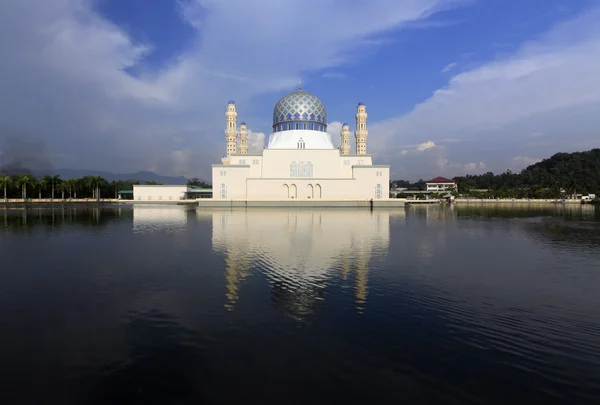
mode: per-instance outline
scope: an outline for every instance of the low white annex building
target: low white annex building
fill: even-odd
[[[236,106],[232,100],[228,103],[226,115],[226,154],[221,163],[212,165],[213,199],[273,200],[306,199],[348,200],[365,199],[389,199],[389,165],[373,165],[372,158],[367,152],[366,142],[368,135],[366,106],[362,103],[358,104],[356,113],[355,144],[355,153],[351,154],[349,125],[344,122],[340,135],[339,147],[335,147],[327,131],[327,114],[325,106],[319,98],[299,88],[280,99],[274,107],[272,129],[267,146],[259,153],[248,153],[248,129],[243,121],[238,129]]]
[[[133,200],[138,201],[147,202],[176,201],[210,197],[212,190],[188,185],[133,185]]]

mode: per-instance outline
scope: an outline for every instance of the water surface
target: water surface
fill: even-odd
[[[419,207],[402,210],[198,210],[184,207],[154,206],[92,208],[66,207],[0,210],[0,357],[3,361],[0,394],[3,403],[124,403],[188,404],[193,403],[325,403],[514,404],[592,404],[600,398],[600,212],[592,207]]]

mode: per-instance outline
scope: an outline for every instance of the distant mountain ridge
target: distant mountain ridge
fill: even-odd
[[[75,178],[79,178],[92,175],[97,175],[102,177],[108,181],[120,181],[137,180],[143,183],[152,181],[168,185],[182,185],[187,183],[189,179],[183,176],[164,176],[148,171],[141,171],[133,173],[114,173],[102,171],[97,171],[77,169],[58,169],[53,171],[64,179]]]

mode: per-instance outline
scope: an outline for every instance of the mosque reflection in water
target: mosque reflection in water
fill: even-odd
[[[248,211],[198,211],[198,215],[212,217],[212,246],[214,251],[225,256],[225,271],[227,308],[233,310],[243,294],[243,287],[252,272],[260,272],[266,276],[270,285],[273,303],[277,306],[285,309],[286,313],[296,319],[302,319],[307,315],[313,313],[325,296],[325,290],[334,278],[340,278],[344,284],[352,289],[356,309],[360,312],[364,311],[367,302],[369,265],[373,255],[386,255],[389,244],[390,216],[403,216],[404,212],[392,213],[385,211],[326,211],[304,210],[293,211],[272,209],[258,210]]]

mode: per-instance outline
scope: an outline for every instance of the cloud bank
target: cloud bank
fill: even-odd
[[[292,89],[300,75],[335,67],[348,63],[358,47],[373,46],[376,36],[407,23],[422,20],[457,1],[425,0],[336,1],[308,0],[303,3],[303,9],[319,9],[311,17],[320,30],[306,30],[305,24],[297,24],[297,11],[281,0],[247,1],[184,0],[180,2],[182,19],[197,31],[187,50],[165,66],[157,69],[147,65],[144,59],[153,51],[153,44],[137,42],[123,30],[97,13],[92,0],[5,0],[0,3],[0,47],[3,53],[0,76],[11,80],[0,80],[0,132],[3,138],[18,132],[47,145],[55,167],[74,167],[90,169],[155,170],[165,174],[175,174],[208,176],[211,162],[218,162],[224,147],[224,97],[233,97],[240,105],[248,105],[251,98],[265,92]],[[310,57],[296,52],[298,37],[308,44],[320,44],[310,48]],[[253,147],[257,147],[261,135],[257,133],[253,139]],[[252,116],[251,107],[240,112]],[[279,55],[278,63],[272,63],[273,55]]]
[[[247,1],[181,0],[182,20],[196,31],[187,50],[158,67],[146,63],[155,45],[134,40],[125,30],[99,15],[92,0],[5,0],[0,3],[0,78],[0,155],[7,156],[10,139],[18,138],[40,146],[45,155],[35,159],[55,166],[118,171],[153,170],[164,174],[209,177],[210,163],[218,162],[224,150],[224,96],[238,101],[240,117],[254,117],[252,100],[268,92],[292,90],[298,77],[313,73],[332,78],[341,76],[336,69],[351,63],[361,63],[355,56],[386,42],[380,39],[392,30],[426,25],[434,14],[464,1],[422,0],[337,1],[305,0],[303,8],[317,10],[311,23],[320,30],[305,30],[305,25],[297,24],[297,12],[281,0]],[[600,9],[593,9],[555,26],[539,38],[522,44],[518,50],[459,72],[451,64],[443,68],[450,81],[405,115],[378,122],[369,121],[369,148],[379,163],[392,165],[392,177],[411,179],[441,175],[448,177],[470,171],[517,169],[536,159],[556,152],[587,149],[600,146],[597,134],[600,104]],[[251,149],[260,150],[265,134],[249,118]],[[330,133],[335,145],[339,144],[339,123],[330,123]],[[296,52],[299,37],[307,44],[319,44],[303,53]]]
[[[538,39],[524,43],[517,51],[453,76],[445,87],[436,90],[430,98],[417,105],[407,115],[371,125],[370,132],[385,136],[386,141],[376,144],[379,153],[389,162],[398,162],[394,175],[400,177],[415,178],[411,173],[423,173],[429,176],[443,175],[447,177],[460,174],[463,169],[472,170],[490,166],[496,171],[508,169],[521,169],[539,159],[526,156],[547,157],[556,152],[582,150],[600,146],[597,129],[600,125],[600,75],[596,72],[600,61],[600,9],[594,9],[557,25]],[[436,143],[443,139],[459,141],[447,144],[444,153],[437,159],[420,157],[407,160],[403,145],[409,143],[418,144],[428,139]],[[488,165],[474,164],[484,158]]]

